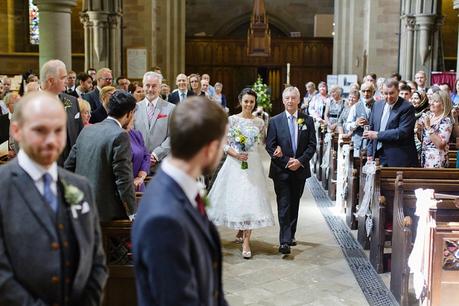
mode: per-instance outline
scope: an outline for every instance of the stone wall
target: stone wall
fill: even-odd
[[[335,1],[335,25],[334,48],[333,74],[356,74],[361,78],[368,73],[375,73],[379,76],[386,76],[398,70],[398,61],[400,13],[400,5],[399,0],[374,0],[370,1],[362,0],[349,0],[345,1]]]
[[[208,0],[186,0],[186,36],[193,36],[198,33],[205,33],[206,36],[226,36],[240,25],[249,21],[253,6],[253,1],[241,0],[222,1]],[[291,0],[280,1],[278,0],[265,0],[265,6],[268,16],[271,17],[270,22],[285,32],[301,32],[302,37],[312,37],[314,32],[314,14],[333,14],[333,0],[307,0],[309,1]]]

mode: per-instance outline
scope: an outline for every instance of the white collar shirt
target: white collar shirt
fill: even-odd
[[[57,164],[55,161],[48,170],[34,161],[21,149],[18,153],[18,163],[21,168],[31,177],[34,183],[40,194],[44,195],[44,185],[43,176],[45,173],[49,173],[52,179],[51,186],[51,190],[57,198],[57,187],[58,171]]]
[[[199,191],[198,184],[196,180],[181,169],[177,167],[170,162],[169,158],[165,158],[161,164],[162,170],[176,182],[184,192],[188,200],[192,203],[193,207],[197,208],[196,196],[198,195]]]
[[[115,118],[110,116],[108,116],[107,119],[112,120],[116,122],[121,129],[122,127],[122,126],[120,122]]]
[[[297,139],[297,146],[298,144],[298,125],[297,121],[298,117],[298,110],[293,114],[292,115],[287,111],[285,111],[287,118],[287,122],[288,126],[290,125],[289,121],[290,116],[292,116],[294,117],[293,124],[294,122],[295,137],[296,141]]]

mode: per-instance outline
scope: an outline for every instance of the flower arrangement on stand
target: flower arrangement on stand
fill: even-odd
[[[271,97],[269,90],[268,85],[263,83],[263,80],[259,74],[256,81],[251,88],[256,92],[257,96],[257,105],[263,107],[263,111],[270,112],[272,108]]]

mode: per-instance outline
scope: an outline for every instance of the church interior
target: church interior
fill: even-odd
[[[159,71],[169,88],[166,97],[177,88],[176,79],[180,74],[210,75],[209,85],[222,84],[228,115],[241,112],[238,95],[243,88],[252,88],[259,77],[266,86],[268,97],[266,114],[271,117],[284,112],[283,89],[292,85],[299,89],[302,103],[308,100],[308,81],[318,89],[322,81],[329,90],[339,85],[343,99],[350,99],[356,82],[360,99],[365,95],[361,86],[373,75],[374,93],[384,97],[379,83],[398,75],[406,88],[423,71],[425,78],[425,89],[446,85],[449,89],[452,130],[447,140],[446,165],[438,169],[376,166],[373,171],[364,165],[370,161],[364,149],[357,151],[350,134],[329,130],[320,119],[316,121],[317,149],[314,157],[310,162],[312,177],[308,179],[300,204],[297,243],[288,257],[277,253],[278,225],[254,231],[251,244],[254,255],[248,261],[241,257],[241,246],[234,243],[234,231],[219,226],[223,257],[223,288],[229,305],[427,305],[459,305],[459,128],[457,124],[459,109],[459,31],[459,0],[453,0],[190,0],[0,0],[0,17],[3,26],[0,32],[0,100],[7,96],[3,83],[10,82],[9,92],[24,90],[30,75],[40,77],[40,69],[48,60],[59,59],[79,78],[81,72],[110,68],[113,86],[119,88],[118,78],[141,85],[146,71]],[[137,306],[135,276],[130,246],[131,220],[101,222],[103,242],[110,274],[105,290],[103,306]],[[418,215],[416,193],[417,188],[434,188],[436,205]],[[422,253],[423,289],[420,293],[409,257],[415,251]],[[276,217],[276,195],[268,173],[270,158],[266,153],[262,161],[268,183],[268,198]],[[7,140],[6,153],[0,157],[0,167],[9,162]],[[8,140],[8,123],[0,126]],[[136,193],[138,202],[143,194]],[[366,203],[367,211],[361,212]]]

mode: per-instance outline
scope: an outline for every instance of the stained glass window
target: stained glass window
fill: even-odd
[[[30,43],[34,45],[38,45],[39,43],[39,15],[38,8],[37,6],[33,4],[33,0],[29,0],[29,29]]]

